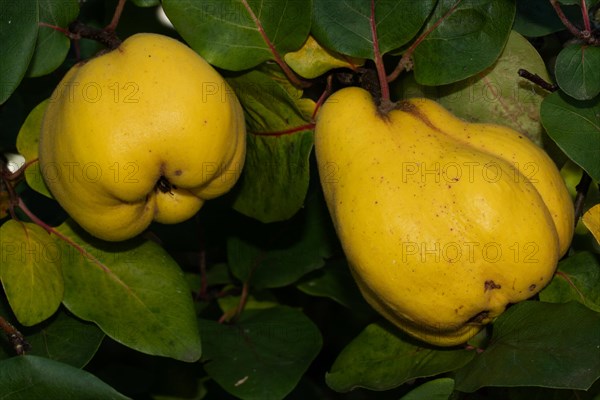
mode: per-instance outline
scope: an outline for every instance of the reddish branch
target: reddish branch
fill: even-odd
[[[411,63],[412,56],[415,50],[420,43],[426,38],[446,19],[452,14],[461,2],[463,0],[457,0],[455,4],[440,18],[430,27],[421,35],[417,38],[413,44],[404,53],[395,69],[387,78],[388,82],[391,82],[398,78],[401,72],[405,70],[408,70]]]
[[[369,19],[372,38],[374,51],[374,60],[376,65],[377,73],[379,80],[379,84],[381,92],[381,106],[387,107],[390,102],[390,92],[382,56],[379,45],[375,17],[375,0],[371,0],[370,15]]]
[[[285,135],[292,134],[303,131],[310,130],[314,129],[315,124],[314,123],[310,123],[308,124],[307,124],[292,128],[286,130],[271,132],[249,132],[252,134],[256,136],[272,136],[276,137]]]
[[[275,60],[292,84],[298,88],[306,88],[311,86],[311,83],[302,79],[297,76],[285,62],[280,55],[266,33],[263,27],[261,22],[256,15],[246,0],[241,0],[242,4],[246,9],[257,28],[260,34],[272,53]]]
[[[6,335],[9,341],[13,347],[17,355],[21,355],[25,354],[25,352],[30,350],[31,346],[26,340],[22,333],[17,330],[14,326],[7,321],[0,315],[0,328]]]
[[[591,27],[589,19],[588,12],[585,0],[582,0],[581,5],[582,12],[583,16],[584,26],[585,24],[584,30],[578,29],[566,16],[557,0],[549,0],[562,23],[572,35],[576,37],[585,43],[589,45],[600,46],[600,39],[592,35]]]

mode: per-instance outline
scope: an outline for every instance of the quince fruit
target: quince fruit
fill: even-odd
[[[329,211],[356,281],[366,300],[384,317],[412,336],[434,345],[451,346],[465,342],[504,311],[507,305],[525,300],[540,291],[552,278],[559,259],[568,249],[573,233],[574,210],[573,205],[559,172],[547,154],[524,136],[509,128],[497,125],[469,123],[459,119],[432,100],[416,99],[398,102],[389,113],[379,110],[368,91],[357,88],[346,88],[335,93],[326,102],[316,118],[315,147],[321,181]]]
[[[105,240],[118,241],[130,238],[144,231],[152,221],[170,224],[181,222],[193,216],[207,200],[228,192],[239,178],[244,161],[246,142],[245,121],[240,103],[225,81],[207,62],[191,49],[174,39],[155,34],[142,33],[129,37],[116,49],[74,66],[66,75],[56,89],[44,116],[40,137],[39,160],[43,177],[52,194],[73,219],[92,235]]]

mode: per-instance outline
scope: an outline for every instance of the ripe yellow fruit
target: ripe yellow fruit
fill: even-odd
[[[162,223],[179,223],[193,216],[207,200],[221,195],[230,190],[240,176],[245,157],[246,135],[243,112],[238,100],[223,78],[201,57],[182,43],[162,35],[142,33],[128,38],[115,50],[76,65],[68,72],[54,92],[44,117],[40,140],[39,155],[40,167],[45,181],[52,194],[73,219],[92,235],[105,240],[118,241],[130,238],[144,231],[153,220]]]
[[[380,314],[411,335],[433,345],[450,346],[465,342],[505,310],[506,305],[527,299],[541,290],[552,278],[559,258],[567,251],[573,234],[573,205],[559,172],[547,154],[522,135],[506,127],[487,124],[471,124],[457,118],[432,100],[417,99],[401,102],[391,112],[384,114],[379,111],[368,92],[358,88],[347,88],[339,91],[330,97],[318,114],[315,135],[315,147],[321,181],[330,213],[356,281],[365,298]]]

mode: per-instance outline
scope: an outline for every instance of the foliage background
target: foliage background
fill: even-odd
[[[600,399],[600,276],[599,247],[591,232],[600,225],[589,213],[587,224],[579,223],[571,251],[561,263],[553,282],[535,298],[514,306],[467,346],[441,350],[410,339],[384,321],[363,301],[351,277],[324,204],[312,149],[315,105],[330,81],[335,89],[351,84],[378,90],[374,73],[378,54],[369,28],[370,2],[318,0],[220,1],[164,0],[161,4],[176,29],[162,25],[157,17],[158,0],[127,1],[116,32],[122,40],[136,32],[157,32],[182,39],[221,71],[236,92],[247,114],[248,154],[243,177],[231,194],[208,203],[194,219],[176,226],[151,226],[151,234],[120,244],[105,244],[84,234],[49,197],[34,163],[26,170],[26,180],[9,181],[3,169],[0,279],[3,286],[0,315],[22,332],[32,348],[25,356],[17,356],[9,340],[0,340],[0,398],[272,399],[284,398],[365,399]],[[403,67],[390,89],[392,100],[417,96],[432,97],[458,115],[473,121],[510,123],[546,149],[558,165],[574,197],[577,183],[589,181],[582,212],[599,203],[600,150],[600,51],[597,42],[581,40],[563,24],[548,1],[379,1],[375,8],[378,44],[387,72]],[[31,0],[5,1],[0,4],[0,148],[3,153],[18,153],[34,161],[44,103],[69,67],[77,61],[76,47],[63,35],[37,22],[65,27],[76,18],[89,26],[103,27],[110,23],[117,1]],[[562,0],[561,8],[580,32],[598,25],[598,1]],[[552,93],[518,76],[521,67],[559,85]],[[115,283],[115,277],[148,293],[139,305]],[[103,47],[95,41],[78,40],[79,57],[87,59]],[[18,220],[29,221],[24,229],[5,209],[12,204]],[[31,215],[56,228],[49,235]],[[309,34],[324,48],[303,46]],[[14,257],[14,249],[27,246],[26,257]],[[589,28],[581,13],[582,3],[588,8]]]

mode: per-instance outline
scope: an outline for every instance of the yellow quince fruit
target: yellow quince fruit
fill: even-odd
[[[73,219],[92,235],[105,240],[118,241],[130,238],[144,231],[152,221],[170,224],[181,222],[193,216],[207,200],[221,195],[230,190],[240,176],[245,157],[246,135],[243,111],[236,96],[221,76],[199,55],[177,40],[156,34],[142,33],[129,37],[116,49],[73,67],[66,75],[56,89],[44,115],[39,146],[39,161],[43,177],[52,194]]]
[[[572,202],[557,168],[547,154],[524,136],[509,128],[497,125],[468,123],[457,118],[431,99],[413,99],[397,103],[391,111],[383,112],[375,105],[370,93],[358,88],[345,88],[331,96],[317,115],[315,147],[321,181],[328,208],[357,284],[367,301],[384,317],[412,336],[434,345],[451,346],[465,342],[504,311],[508,304],[525,300],[540,291],[552,279],[558,260],[568,249],[573,233],[574,210]]]

